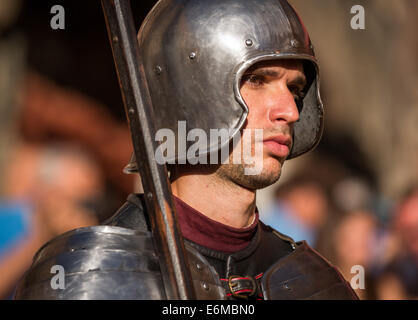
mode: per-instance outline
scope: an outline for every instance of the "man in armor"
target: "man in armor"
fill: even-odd
[[[297,242],[260,222],[256,204],[256,190],[271,185],[279,179],[284,161],[301,155],[313,149],[319,142],[323,127],[323,108],[319,91],[319,72],[310,38],[300,18],[286,0],[160,0],[149,13],[138,33],[139,48],[154,113],[156,128],[176,133],[174,145],[166,143],[167,148],[176,146],[175,153],[158,154],[169,166],[171,188],[195,294],[197,299],[358,299],[349,284],[333,266],[304,242]],[[16,299],[166,299],[164,284],[143,195],[132,194],[118,212],[101,226],[78,229],[64,234],[44,245],[35,256],[31,267],[17,289]],[[227,137],[199,145],[198,152],[180,152],[182,148],[190,149],[195,141],[187,134],[197,129],[209,136],[214,129],[228,131]],[[53,289],[51,268],[59,264],[65,271],[65,288]],[[245,151],[236,158],[234,152],[241,146],[256,154],[253,164],[245,161]],[[233,149],[217,163],[209,161],[209,157],[221,155],[227,146]],[[126,169],[136,173],[137,167],[134,156]],[[262,129],[262,136],[258,140],[256,131]],[[246,131],[253,139],[244,139]]]

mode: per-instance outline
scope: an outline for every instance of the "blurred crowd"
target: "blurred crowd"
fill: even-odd
[[[22,98],[17,105],[20,109],[16,124],[13,144],[3,151],[3,160],[1,171],[0,227],[0,297],[10,297],[15,284],[29,266],[35,252],[47,241],[69,230],[98,224],[116,211],[128,194],[134,190],[133,176],[123,175],[122,170],[128,161],[131,153],[130,134],[126,125],[119,124],[101,106],[80,94],[60,88],[38,74],[29,71],[24,77],[25,81],[18,91]]]
[[[349,281],[361,299],[378,299],[389,300],[418,299],[418,185],[412,187],[394,204],[387,204],[379,195],[364,179],[349,176],[337,182],[330,188],[318,178],[311,178],[307,175],[293,176],[286,183],[280,184],[275,191],[275,200],[262,219],[266,223],[289,235],[298,241],[305,240],[322,255],[339,269],[347,281]]]
[[[112,108],[112,99],[108,100],[108,105],[90,94],[80,91],[80,86],[70,85],[71,79],[88,79],[88,69],[83,75],[74,66],[84,66],[88,59],[75,59],[64,43],[80,43],[84,37],[72,38],[73,34],[51,34],[48,5],[39,8],[27,1],[1,0],[0,5],[0,299],[12,299],[16,284],[30,265],[37,250],[48,241],[61,234],[76,228],[96,225],[115,213],[129,194],[138,188],[138,178],[123,174],[122,170],[129,160],[132,152],[130,134],[127,124],[111,112],[122,106],[117,81],[111,81],[90,72],[95,82],[90,81],[91,87],[100,89],[103,84],[114,87],[119,103]],[[105,72],[100,63],[101,55],[109,58],[108,68],[113,74],[112,80],[116,79],[110,48],[106,55],[93,54],[98,63],[94,67]],[[36,10],[46,15],[46,20],[40,20]],[[97,3],[97,16],[101,16],[100,3]],[[57,42],[48,38],[55,35]],[[41,46],[42,41],[51,47]],[[104,27],[103,38],[107,41]],[[66,65],[71,60],[75,65]]]
[[[71,71],[71,66],[54,62],[51,47],[44,51],[37,41],[28,49],[29,40],[24,38],[16,22],[23,1],[0,0],[0,299],[12,298],[15,285],[29,266],[36,251],[50,239],[72,229],[99,224],[115,212],[129,193],[138,190],[139,179],[131,175],[123,175],[122,170],[129,160],[132,150],[128,126],[111,111],[123,107],[119,96],[119,105],[114,105],[109,99],[107,104],[69,85],[68,78],[65,86],[50,72],[36,64],[36,55],[49,57],[43,63],[55,70]],[[261,220],[298,241],[305,240],[323,256],[337,266],[347,280],[351,282],[361,299],[418,299],[418,185],[411,184],[399,197],[389,199],[362,170],[352,170],[336,176],[335,161],[343,168],[346,164],[344,155],[336,161],[319,147],[304,165],[312,170],[297,170],[274,186],[274,200],[269,208],[260,212]],[[113,63],[105,32],[104,22],[100,20],[92,25],[101,25],[103,29],[93,34],[101,34],[107,51],[77,50],[86,60],[89,54],[96,60],[96,73],[83,70],[76,78],[93,79],[97,87],[108,80],[103,74],[105,69],[114,73]],[[68,53],[69,48],[61,44],[59,56],[80,65],[83,61]],[[114,74],[110,86],[118,93],[118,85]],[[347,146],[345,141],[337,141],[336,144]],[[89,45],[91,50],[99,44],[94,43]],[[331,154],[339,153],[339,149],[332,149]],[[96,10],[101,15],[98,4]]]

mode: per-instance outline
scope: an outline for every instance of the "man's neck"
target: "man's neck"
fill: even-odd
[[[256,201],[256,192],[242,187],[229,181],[226,181],[214,173],[209,174],[190,174],[177,177],[171,184],[173,194],[192,207],[211,219],[226,225],[237,228],[242,228],[250,226],[253,221],[255,216]]]

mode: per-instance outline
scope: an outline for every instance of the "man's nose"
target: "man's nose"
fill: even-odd
[[[275,90],[272,94],[272,102],[269,115],[270,121],[275,122],[279,121],[283,121],[289,124],[293,124],[299,120],[299,110],[293,95],[291,91],[287,88],[279,89]]]

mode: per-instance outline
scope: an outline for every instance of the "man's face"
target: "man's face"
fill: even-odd
[[[292,146],[292,135],[294,125],[299,118],[299,111],[297,105],[297,101],[302,99],[302,91],[306,84],[306,78],[304,74],[302,61],[298,60],[275,60],[257,64],[248,69],[242,78],[241,87],[241,94],[249,109],[248,115],[244,131],[251,132],[252,137],[251,142],[242,138],[241,149],[250,148],[256,163],[262,169],[256,174],[246,174],[244,169],[252,166],[243,160],[240,164],[233,164],[231,152],[228,164],[224,164],[219,167],[217,174],[249,189],[259,189],[271,185],[279,179],[283,163],[288,156]],[[254,141],[254,129],[262,129],[263,134],[261,141]]]

